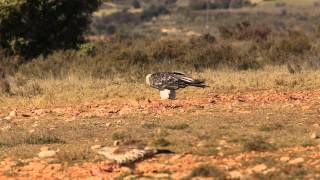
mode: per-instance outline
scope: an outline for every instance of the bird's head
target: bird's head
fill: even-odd
[[[150,79],[152,74],[148,74],[146,77],[146,84],[150,86]]]

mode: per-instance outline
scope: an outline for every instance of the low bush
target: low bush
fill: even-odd
[[[279,35],[273,34],[269,35],[263,40],[257,40],[260,36],[247,40],[242,40],[234,38],[234,33],[232,39],[220,39],[208,34],[193,38],[189,40],[184,40],[171,38],[155,40],[150,38],[135,38],[116,36],[111,37],[102,41],[94,41],[90,43],[84,44],[76,50],[57,51],[46,57],[41,57],[35,58],[30,62],[22,64],[18,57],[6,57],[2,59],[1,64],[5,69],[7,74],[12,74],[18,72],[19,75],[30,78],[64,78],[73,75],[80,77],[87,76],[97,78],[106,78],[110,79],[120,77],[135,82],[142,82],[146,73],[160,71],[183,70],[184,72],[201,71],[208,69],[214,69],[227,68],[238,70],[260,69],[267,65],[298,65],[300,66],[305,64],[311,67],[318,67],[319,55],[319,47],[311,40],[309,36],[301,32],[289,32]],[[30,89],[37,89],[35,85],[30,82]],[[41,89],[34,91],[41,94]],[[250,27],[242,24],[243,28]]]

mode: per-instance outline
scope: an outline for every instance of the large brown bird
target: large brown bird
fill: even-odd
[[[146,77],[146,82],[149,86],[154,88],[160,90],[160,94],[162,99],[174,99],[175,97],[175,90],[188,87],[190,86],[203,88],[208,87],[203,80],[194,79],[190,77],[189,78],[186,74],[179,72],[156,72],[158,73],[148,74]],[[162,95],[168,92],[169,93],[168,98],[167,98]],[[170,93],[173,94],[170,98]]]

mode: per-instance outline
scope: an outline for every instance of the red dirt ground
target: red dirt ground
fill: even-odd
[[[110,166],[110,162],[88,163],[70,165],[62,164],[48,163],[48,160],[43,160],[36,158],[24,160],[28,165],[21,167],[17,165],[18,161],[6,157],[0,164],[0,179],[101,179],[102,177],[106,179],[111,179],[125,173],[133,172],[137,175],[141,174],[153,176],[157,174],[162,174],[168,170],[172,171],[171,178],[178,179],[187,176],[192,169],[202,164],[211,164],[220,169],[229,171],[228,178],[244,178],[249,174],[275,172],[281,171],[281,167],[269,167],[263,163],[259,166],[251,166],[245,163],[257,157],[265,157],[272,158],[281,163],[292,165],[302,163],[307,166],[311,166],[320,169],[320,146],[312,146],[308,147],[297,147],[281,149],[274,152],[248,152],[235,155],[226,156],[222,154],[207,157],[196,156],[189,154],[167,155],[161,155],[136,163],[134,168]],[[126,114],[135,112],[160,114],[165,113],[180,113],[192,108],[208,108],[219,105],[226,106],[236,106],[235,103],[245,103],[254,106],[261,106],[271,104],[280,104],[284,106],[299,108],[304,111],[307,111],[318,105],[320,101],[320,90],[288,91],[286,92],[282,91],[269,90],[265,91],[241,92],[234,94],[209,94],[204,98],[194,98],[171,101],[149,100],[138,100],[84,103],[76,106],[56,107],[49,109],[40,109],[36,107],[18,111],[18,118],[25,118],[37,116],[40,117],[52,112],[61,112],[68,117],[84,117],[93,116],[102,117]],[[232,108],[231,111],[237,113],[246,113],[242,108]],[[320,178],[320,174],[313,174],[312,178]],[[0,114],[1,117],[6,114]],[[304,178],[308,178],[308,175]]]

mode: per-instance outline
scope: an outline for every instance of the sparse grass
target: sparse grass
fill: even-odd
[[[144,128],[149,129],[153,129],[159,127],[159,125],[155,123],[145,123],[141,126]]]
[[[54,135],[49,132],[45,132],[45,133],[36,134],[32,134],[27,137],[26,136],[25,143],[30,144],[53,144],[60,143],[64,143],[66,142],[62,140],[58,137]]]
[[[59,161],[63,162],[67,162],[71,163],[80,162],[90,161],[90,160],[94,159],[94,155],[91,150],[87,147],[81,146],[81,148],[78,147],[80,146],[65,146],[61,148],[61,150],[57,153],[57,157]]]
[[[270,131],[274,131],[283,129],[284,127],[282,123],[273,123],[269,124],[264,124],[260,126],[259,130],[262,131],[266,131],[266,132]]]
[[[192,170],[189,176],[183,179],[190,179],[194,177],[213,177],[219,179],[226,179],[226,177],[225,173],[220,170],[216,168],[211,166],[212,165],[202,165]]]
[[[188,124],[184,123],[178,123],[180,124],[168,125],[166,127],[167,129],[176,130],[181,130],[186,129],[190,126]]]
[[[171,144],[167,139],[163,138],[157,138],[159,139],[155,139],[153,143],[155,146],[164,147],[169,146]]]
[[[0,110],[3,111],[9,107],[27,107],[31,104],[40,107],[48,107],[55,105],[77,104],[82,102],[98,100],[107,100],[116,99],[120,100],[124,98],[135,99],[144,99],[153,98],[158,99],[159,94],[154,90],[146,86],[143,82],[139,83],[128,82],[124,79],[113,79],[113,81],[106,79],[99,79],[91,77],[83,78],[72,75],[64,79],[54,79],[56,78],[26,80],[26,84],[19,84],[13,76],[9,78],[13,92],[17,96],[10,97],[0,96]],[[298,74],[290,74],[285,66],[281,67],[267,67],[263,70],[251,71],[243,71],[237,72],[226,69],[217,71],[207,70],[202,73],[189,72],[191,75],[197,78],[205,79],[210,88],[202,89],[188,88],[178,92],[178,99],[183,98],[194,94],[201,97],[205,94],[212,92],[227,92],[249,90],[278,89],[313,89],[320,88],[320,73],[316,70],[304,70]],[[40,93],[36,90],[30,90],[30,84],[38,84],[36,89],[41,89]],[[82,96],[76,96],[73,94],[79,94]],[[32,83],[27,82],[32,80]],[[279,84],[280,81],[284,83]]]
[[[260,137],[253,137],[245,141],[243,145],[243,149],[246,151],[267,151],[274,150],[275,148],[275,146],[267,142],[264,138]]]
[[[116,133],[115,131],[112,135],[112,140],[123,140],[129,137],[130,136],[126,133],[128,132],[122,131],[117,131]]]
[[[3,147],[13,147],[20,144],[24,143],[25,139],[25,135],[26,135],[24,131],[21,132],[21,129],[17,129],[18,132],[11,131],[4,133],[0,133],[0,148]]]

